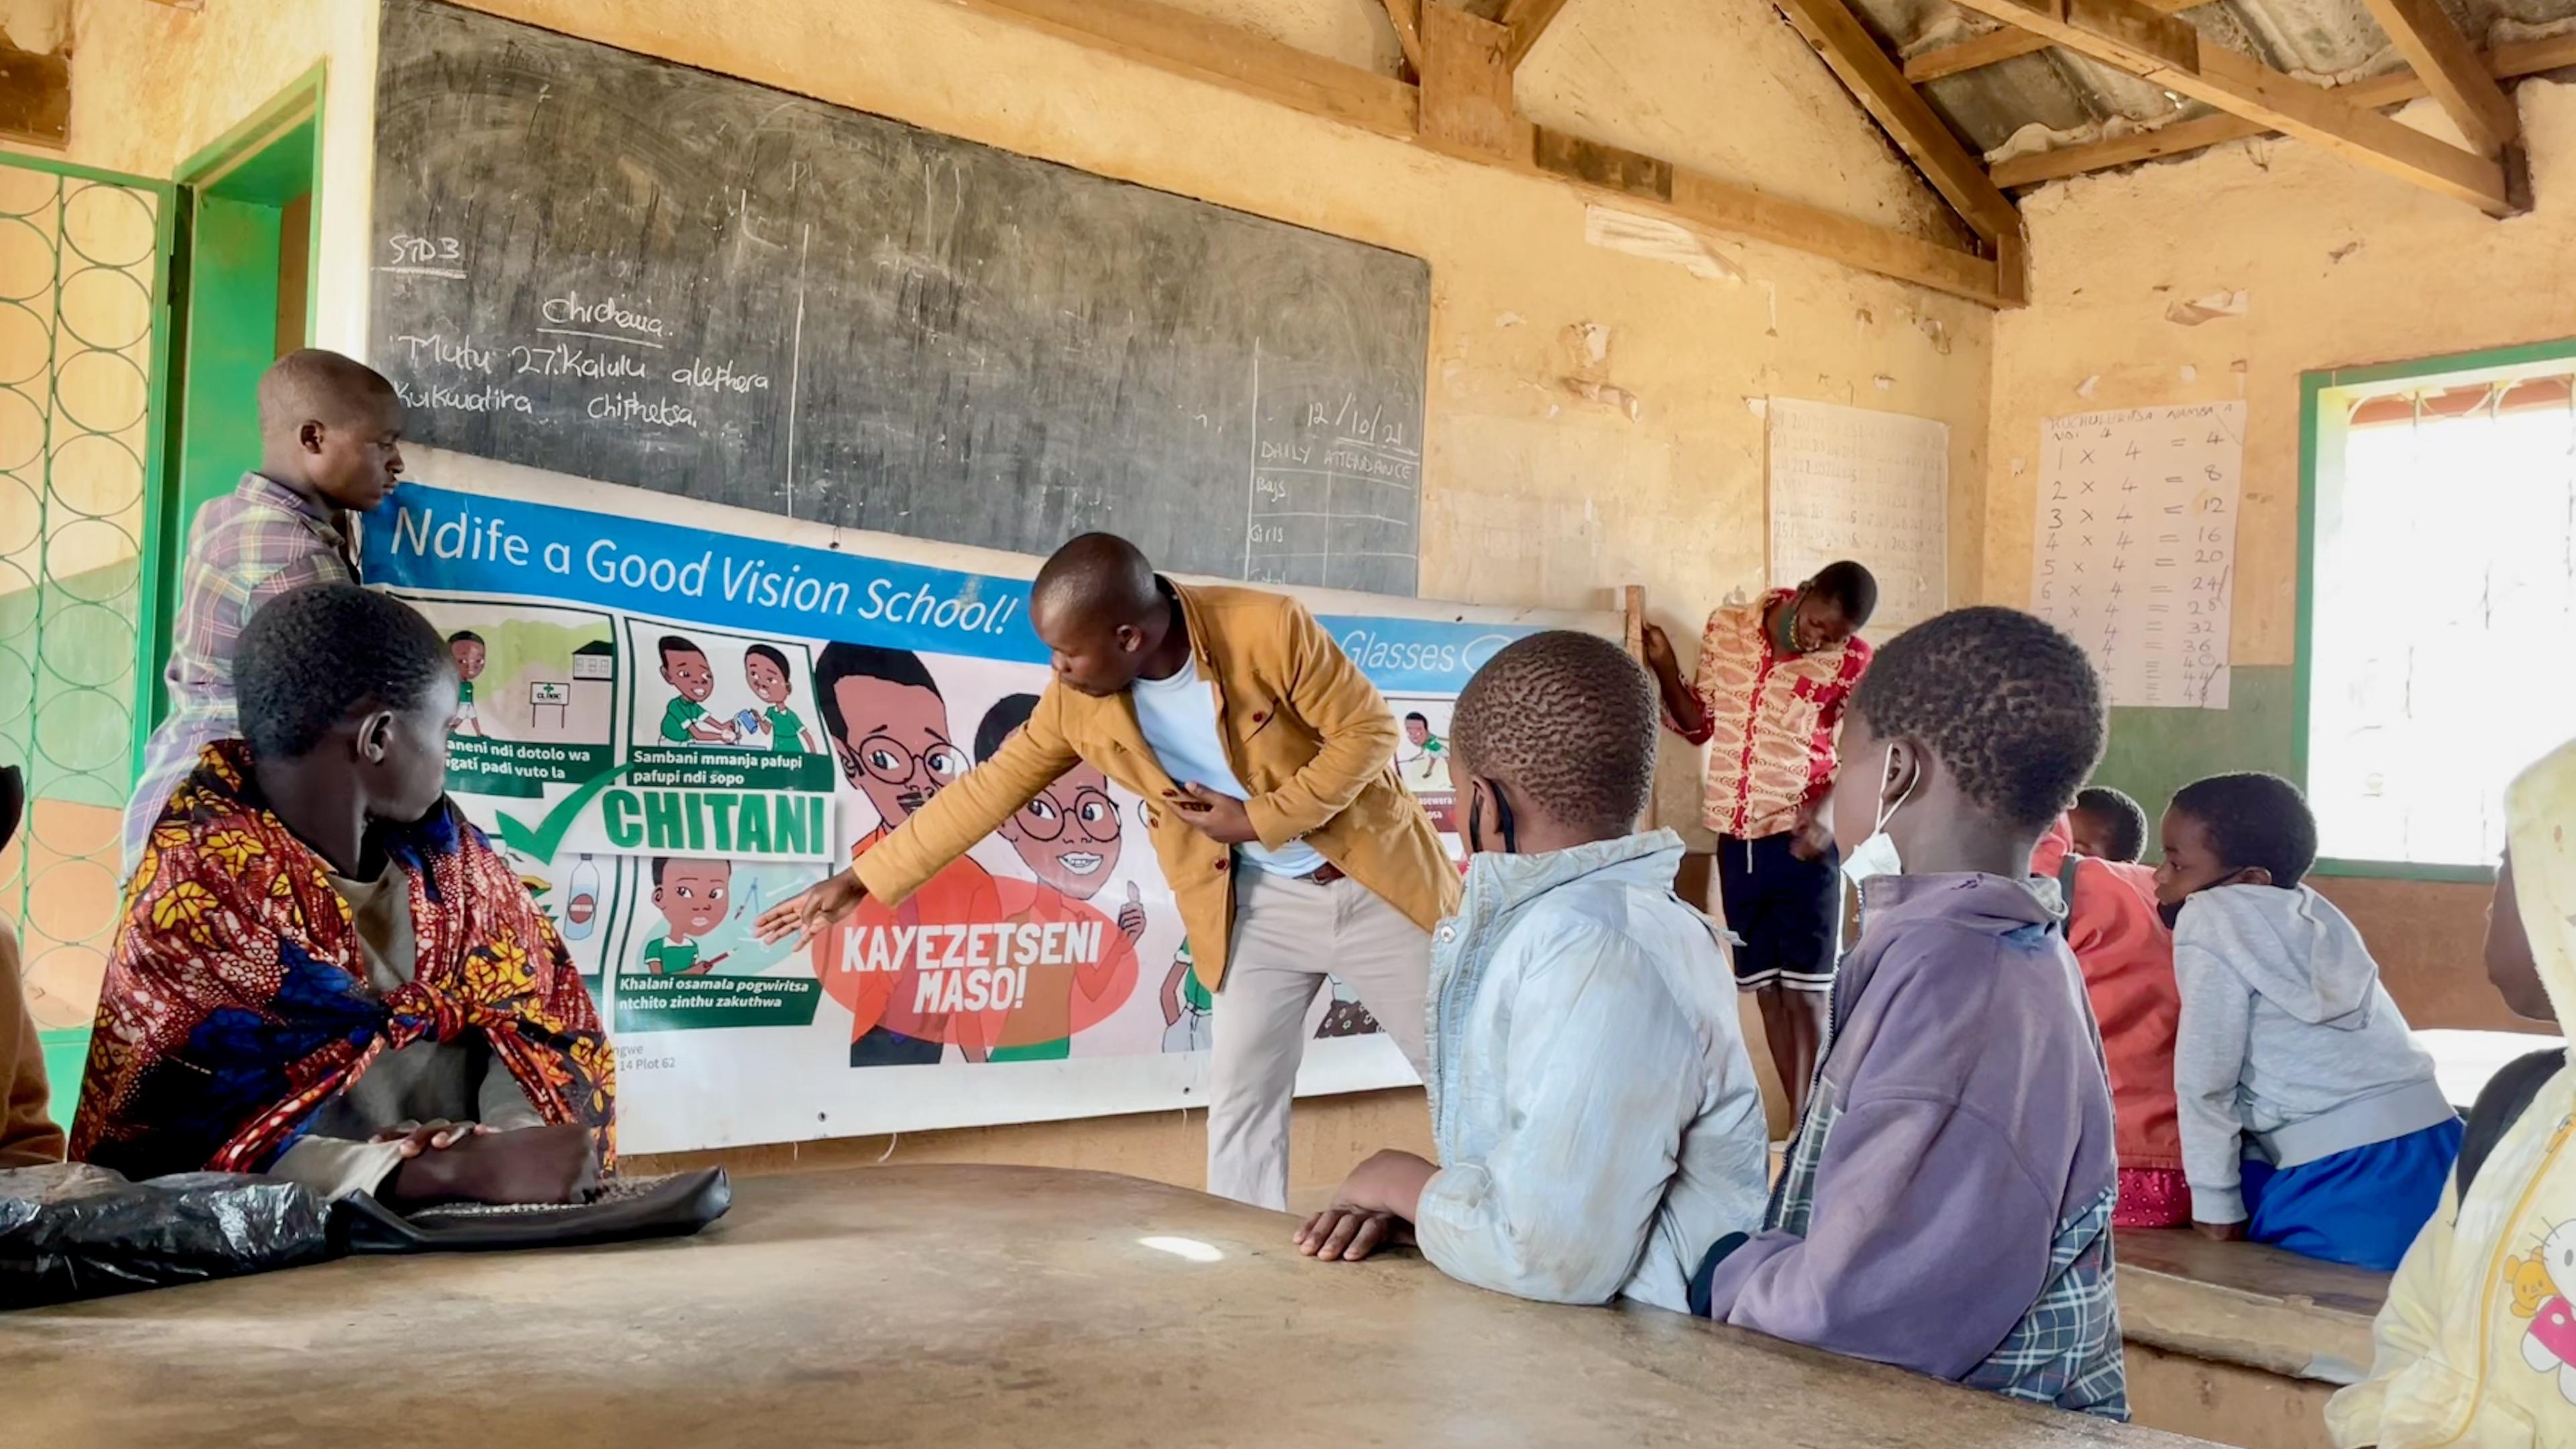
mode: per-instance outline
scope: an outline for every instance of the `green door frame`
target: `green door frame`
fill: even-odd
[[[164,672],[177,613],[181,565],[188,533],[200,505],[230,492],[242,472],[261,456],[255,409],[245,405],[276,349],[281,222],[288,204],[301,195],[312,198],[306,256],[318,251],[322,189],[320,135],[327,67],[319,64],[179,167],[174,180],[182,201],[174,357],[180,358],[163,447],[176,466],[165,470],[147,503],[142,598],[137,640],[137,700],[132,754],[138,779],[149,735],[169,707]],[[304,338],[313,336],[316,289],[307,286]]]
[[[2469,381],[2527,368],[2536,373],[2562,371],[2558,366],[2576,358],[2576,338],[2430,357],[2414,361],[2313,371],[2302,374],[2295,679],[2292,754],[2296,780],[2304,791],[2308,786],[2315,634],[2315,571],[2322,481],[2339,477],[2345,413],[2356,396],[2394,382],[2433,384],[2449,380]],[[2321,875],[2449,882],[2492,882],[2496,871],[2488,865],[2320,858],[2314,872]]]

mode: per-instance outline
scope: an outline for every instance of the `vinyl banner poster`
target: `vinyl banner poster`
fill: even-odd
[[[761,946],[752,929],[761,912],[822,879],[1000,746],[1047,687],[1046,652],[1025,618],[1034,559],[810,524],[432,452],[363,528],[364,577],[420,608],[447,639],[462,684],[449,790],[510,856],[564,934],[618,1046],[623,1147],[643,1153],[1201,1105],[1215,1016],[1145,830],[1140,800],[1081,764],[899,907],[874,901],[806,949]],[[1478,665],[1512,639],[1546,626],[1616,630],[1617,616],[1539,615],[1298,590],[1398,714],[1397,770],[1446,830],[1456,829],[1446,739],[1452,702]],[[1300,1092],[1349,1091],[1410,1083],[1413,1074],[1352,994],[1329,980],[1310,1008]]]

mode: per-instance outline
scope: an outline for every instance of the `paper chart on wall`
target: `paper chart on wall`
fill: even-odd
[[[2079,414],[2044,421],[2042,471],[2034,522],[2032,610],[2073,636],[2092,656],[2113,705],[2225,709],[2230,693],[2230,625],[2246,406],[2235,401]]]
[[[1794,586],[1828,563],[1849,557],[1869,568],[1881,586],[1870,634],[1883,638],[1946,608],[1947,427],[1944,423],[1893,413],[1776,397],[1767,400],[1770,578],[1775,587]]]

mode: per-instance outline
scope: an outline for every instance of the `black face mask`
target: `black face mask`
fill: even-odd
[[[2160,918],[2169,930],[2177,928],[2180,915],[2192,896],[2187,895],[2182,901],[2168,904],[2159,899],[2157,909]],[[2244,883],[2240,878],[2245,872],[2239,871],[2193,891],[2190,895],[2196,895],[2204,891]]]
[[[1466,839],[1471,853],[1485,853],[1488,848],[1482,839],[1479,825],[1481,813],[1476,806],[1477,792],[1480,788],[1484,798],[1491,802],[1496,819],[1502,853],[1517,853],[1516,833],[1512,812],[1503,793],[1488,780],[1474,780],[1471,785],[1466,826]]]

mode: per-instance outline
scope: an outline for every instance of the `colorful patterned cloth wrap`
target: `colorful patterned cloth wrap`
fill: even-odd
[[[330,881],[330,866],[260,801],[243,742],[210,744],[162,811],[132,882],[110,957],[71,1145],[72,1156],[139,1179],[192,1170],[261,1172],[301,1135],[315,1112],[384,1055],[421,1040],[449,1041],[480,1031],[546,1122],[593,1128],[604,1171],[614,1165],[614,1057],[591,1000],[557,933],[506,860],[451,803],[382,840],[392,866],[408,875],[418,944],[416,980],[380,998],[368,984],[352,913]]]

